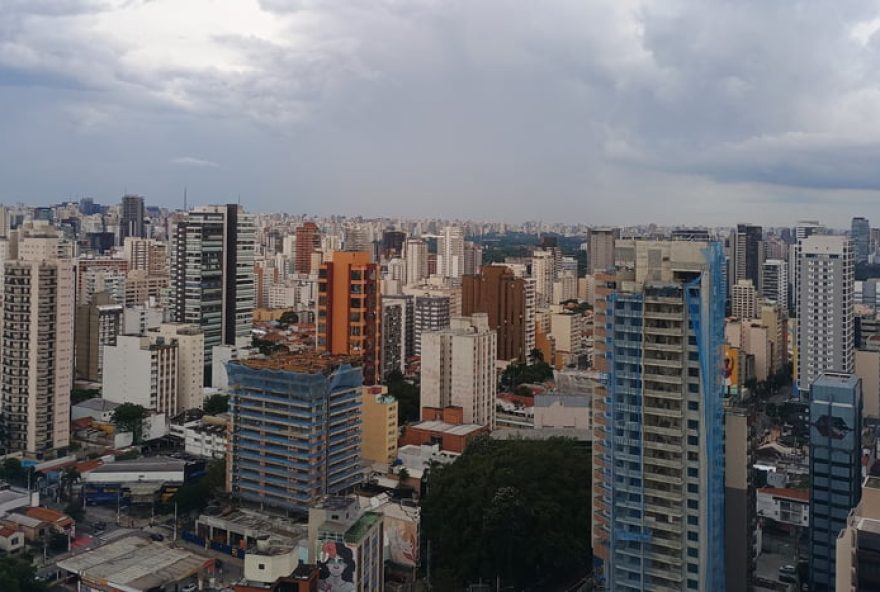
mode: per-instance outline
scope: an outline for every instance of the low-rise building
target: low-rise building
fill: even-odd
[[[110,400],[99,397],[94,397],[71,406],[71,420],[74,421],[88,417],[103,422],[111,422],[113,413],[120,404]]]
[[[204,458],[215,459],[224,459],[228,450],[227,446],[228,442],[227,435],[228,428],[226,423],[211,423],[203,422],[199,425],[185,428],[184,441],[184,449],[187,454]]]
[[[80,589],[98,592],[142,592],[180,589],[180,584],[190,581],[205,582],[214,569],[214,560],[187,550],[173,547],[139,536],[128,536],[108,543],[95,549],[71,556],[58,562],[58,568],[79,578]]]
[[[317,564],[320,571],[319,588],[329,590],[340,589],[355,592],[372,592],[384,589],[383,521],[381,514],[371,511],[361,511],[356,497],[327,496],[309,509],[309,563]]]
[[[759,517],[772,520],[778,523],[798,527],[809,527],[809,491],[804,489],[764,487],[757,490],[757,511]]]
[[[856,592],[880,589],[880,477],[868,477],[863,483],[861,499],[858,505],[850,511],[845,528],[840,532],[836,542],[836,562],[835,589],[839,592]]]
[[[0,526],[0,550],[8,554],[14,553],[24,547],[25,538],[23,533],[11,526]]]
[[[458,453],[462,453],[469,442],[480,435],[489,431],[488,426],[464,423],[462,409],[457,407],[436,408],[428,407],[422,407],[422,421],[406,427],[400,440],[400,446],[431,444],[438,444],[441,450]]]

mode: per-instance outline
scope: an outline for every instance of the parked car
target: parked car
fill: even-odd
[[[197,584],[194,582],[190,582],[185,584],[180,588],[180,592],[195,592],[199,589],[198,588]]]

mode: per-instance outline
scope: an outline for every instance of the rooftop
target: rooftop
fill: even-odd
[[[794,500],[807,503],[809,500],[809,491],[805,489],[787,488],[782,488],[764,487],[758,489],[758,493],[762,493],[777,497]]]
[[[93,473],[118,473],[142,471],[154,471],[183,470],[187,464],[185,460],[163,457],[155,457],[151,458],[145,458],[123,461],[117,461],[105,464],[95,469]]]
[[[110,412],[116,409],[121,404],[99,397],[95,397],[73,405],[75,407],[79,407],[102,412]]]
[[[359,543],[363,538],[376,523],[382,519],[382,515],[374,512],[365,512],[348,530],[345,534],[345,541],[351,543]]]
[[[213,560],[182,549],[172,548],[166,545],[136,536],[130,536],[89,551],[65,559],[57,563],[59,568],[78,575],[84,580],[100,582],[105,585],[120,588],[124,587],[131,590],[143,590],[158,589],[178,582],[196,573]]]
[[[360,366],[362,361],[360,357],[307,351],[299,353],[281,353],[268,357],[258,357],[229,362],[233,365],[241,365],[254,369],[266,369],[311,374],[322,373],[326,375],[331,373],[344,364],[355,366]]]
[[[415,429],[436,432],[440,432],[451,435],[464,436],[483,430],[484,427],[477,424],[462,424],[456,425],[437,420],[429,420],[420,422],[412,425],[410,429]]]

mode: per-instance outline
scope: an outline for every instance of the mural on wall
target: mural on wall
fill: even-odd
[[[386,516],[384,523],[385,540],[389,550],[389,558],[392,563],[402,566],[414,568],[418,566],[419,556],[419,538],[417,522]]]
[[[322,592],[356,592],[356,561],[353,551],[343,543],[334,541],[318,541],[317,562],[320,572],[318,589]]]
[[[725,345],[724,350],[723,368],[724,376],[724,384],[728,392],[738,386],[739,372],[739,349],[731,346]]]

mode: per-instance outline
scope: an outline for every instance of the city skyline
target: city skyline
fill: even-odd
[[[669,203],[688,202],[688,223],[714,225],[761,207],[764,223],[786,223],[791,209],[842,228],[853,214],[871,217],[880,182],[873,165],[878,148],[874,112],[876,43],[880,5],[875,2],[815,2],[808,6],[705,2],[695,6],[639,0],[589,3],[555,2],[509,10],[498,1],[447,3],[241,1],[218,7],[205,0],[185,3],[70,0],[63,2],[12,2],[0,17],[6,43],[0,53],[0,84],[5,88],[1,120],[7,140],[0,161],[4,202],[46,203],[88,195],[105,202],[128,191],[144,195],[151,204],[180,207],[185,186],[193,203],[235,201],[239,194],[252,211],[290,210],[319,214],[360,209],[367,214],[561,220],[575,218],[597,224],[676,223],[681,213]]]

